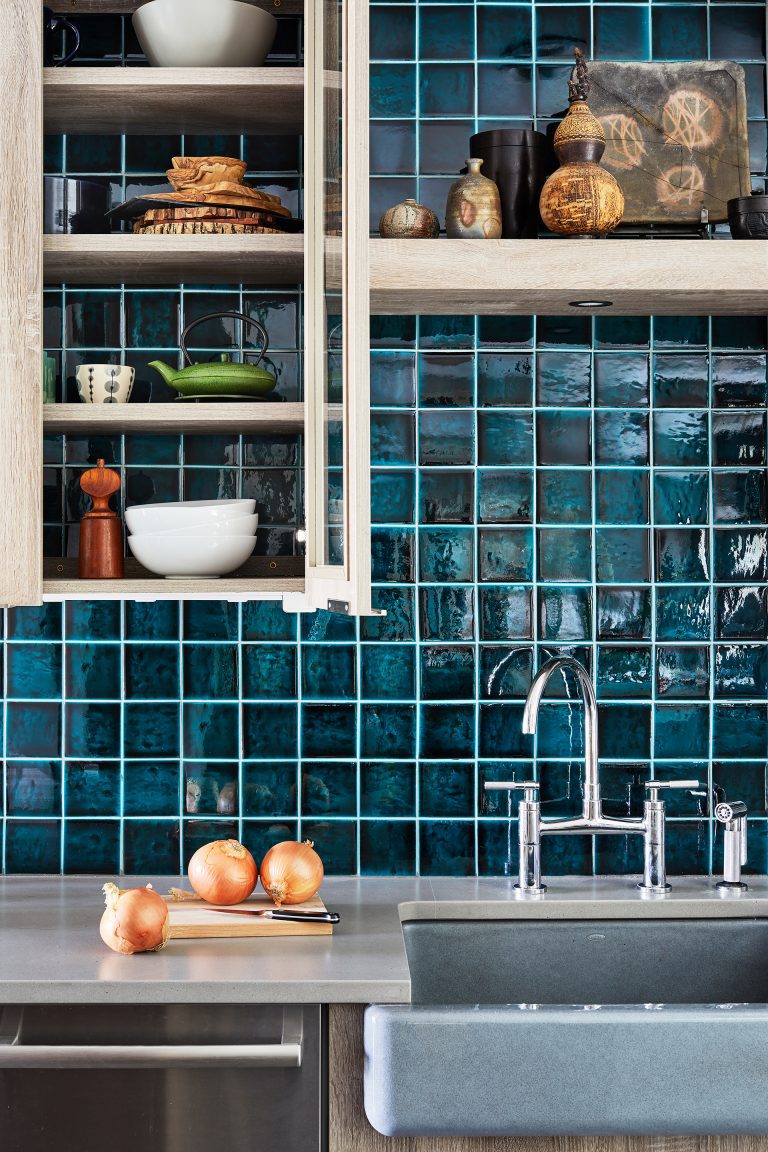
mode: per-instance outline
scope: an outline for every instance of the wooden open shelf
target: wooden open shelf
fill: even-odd
[[[80,580],[77,575],[77,560],[47,558],[44,562],[43,597],[48,600],[85,599],[93,600],[154,599],[177,600],[192,596],[197,599],[246,601],[250,599],[280,598],[284,592],[304,592],[304,559],[300,557],[253,557],[236,573],[215,579],[203,580],[194,578],[169,580],[151,574],[131,558],[126,559],[124,580]]]
[[[580,311],[620,315],[757,314],[768,312],[768,241],[641,240],[439,240],[373,239],[370,243],[371,309],[374,314],[484,314],[565,315]],[[611,301],[610,309],[575,309],[573,301]]]
[[[79,14],[119,13],[129,14],[135,11],[146,0],[48,0],[48,6],[55,12],[73,17]],[[243,0],[243,2],[252,4],[276,15],[287,15],[304,14],[304,0]]]
[[[303,280],[303,235],[177,235],[159,236],[113,233],[101,235],[53,235],[44,237],[44,280],[49,284],[117,285],[121,283],[146,285],[157,284],[177,286],[179,282],[194,283],[244,283],[265,285],[296,284]]]
[[[71,434],[101,432],[112,434],[154,432],[170,434],[187,433],[242,433],[301,432],[304,428],[304,403],[256,402],[187,403],[178,401],[169,403],[89,404],[50,404],[43,407],[44,432]]]
[[[137,134],[214,133],[256,134],[302,132],[304,75],[302,68],[282,67],[225,69],[145,68],[90,68],[73,66],[66,68],[44,68],[44,126],[47,133],[66,133],[75,126],[78,133],[133,133]]]

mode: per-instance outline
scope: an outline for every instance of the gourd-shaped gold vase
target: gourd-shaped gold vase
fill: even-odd
[[[590,110],[587,102],[590,86],[585,58],[577,48],[575,75],[569,81],[569,110],[554,134],[554,146],[560,166],[546,181],[540,197],[540,213],[545,226],[555,233],[569,236],[600,237],[615,228],[621,220],[624,212],[624,196],[616,178],[598,164],[605,150],[605,135],[602,126]]]

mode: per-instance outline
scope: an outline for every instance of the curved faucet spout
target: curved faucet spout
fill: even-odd
[[[557,671],[570,669],[574,673],[585,707],[585,765],[584,788],[584,820],[598,820],[602,818],[598,770],[597,733],[597,706],[595,693],[591,678],[582,664],[571,656],[551,658],[540,669],[533,680],[526,699],[522,724],[523,733],[531,735],[536,733],[540,703],[550,677]]]

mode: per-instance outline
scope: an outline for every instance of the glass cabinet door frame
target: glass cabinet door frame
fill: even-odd
[[[307,0],[305,12],[305,113],[304,214],[305,226],[304,367],[306,418],[305,459],[305,490],[307,525],[306,610],[328,609],[354,615],[371,614],[369,283],[369,202],[368,0]],[[334,426],[341,431],[339,480],[344,490],[340,499],[330,501],[330,435]],[[329,393],[331,359],[337,360],[342,386],[341,398]],[[332,349],[328,315],[339,310],[340,345]],[[328,505],[341,505],[335,518]],[[329,560],[334,533],[336,554]]]

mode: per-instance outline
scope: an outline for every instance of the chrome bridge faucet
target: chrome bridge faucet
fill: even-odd
[[[532,735],[536,732],[540,702],[549,679],[556,672],[570,669],[575,675],[585,707],[585,752],[583,813],[579,818],[542,819],[538,783],[533,781],[501,781],[485,783],[485,791],[514,790],[523,792],[519,805],[519,873],[517,887],[522,892],[534,895],[547,891],[542,882],[540,854],[541,836],[549,834],[641,834],[644,839],[644,860],[643,881],[637,886],[649,893],[666,892],[670,887],[666,879],[665,854],[665,802],[659,798],[660,791],[673,788],[684,789],[698,787],[698,780],[648,781],[645,785],[648,793],[642,818],[611,818],[603,815],[598,772],[597,707],[594,686],[584,666],[572,657],[557,657],[546,662],[535,676],[527,695],[522,724],[523,733]]]

